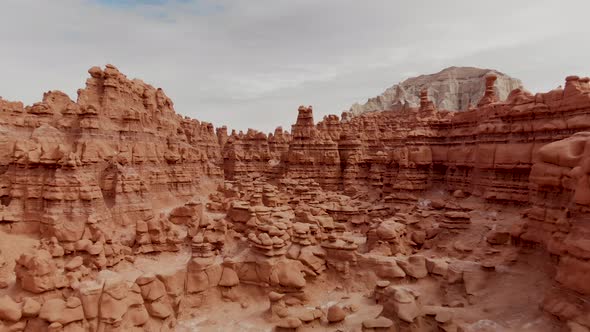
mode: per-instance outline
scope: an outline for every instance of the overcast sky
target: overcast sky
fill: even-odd
[[[79,0],[2,0],[0,8],[0,97],[30,104],[40,100],[44,91],[61,89],[76,100],[76,89],[83,87],[91,66],[112,63],[130,78],[138,78],[163,89],[173,99],[177,113],[237,129],[254,128],[270,132],[277,124],[289,128],[296,118],[297,108],[300,104],[313,105],[316,122],[325,114],[339,114],[355,102],[363,102],[401,80],[415,75],[432,73],[452,65],[492,68],[521,79],[526,88],[534,92],[546,91],[563,84],[566,75],[590,76],[590,38],[589,31],[590,1],[499,0],[489,1],[459,0],[448,1],[294,0]]]

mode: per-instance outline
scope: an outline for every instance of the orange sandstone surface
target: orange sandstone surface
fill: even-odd
[[[569,75],[563,88],[534,95],[518,87],[501,102],[494,90],[496,75],[485,76],[486,91],[476,106],[460,113],[437,109],[424,89],[419,97],[420,107],[326,117],[316,124],[311,107],[301,106],[290,133],[279,127],[270,135],[252,129],[240,133],[175,114],[172,101],[160,90],[137,79],[130,80],[113,66],[90,68],[86,88],[79,90],[76,103],[59,90],[45,93],[42,101],[26,107],[20,102],[0,101],[0,331],[489,331],[590,331],[590,79]]]

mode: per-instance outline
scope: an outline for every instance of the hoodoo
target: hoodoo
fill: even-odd
[[[0,331],[296,331],[568,331],[590,331],[590,78],[569,75],[563,88],[533,95],[522,88],[520,82],[495,71],[452,67],[432,76],[410,79],[362,108],[314,121],[312,106],[300,106],[290,133],[279,126],[270,136],[251,128],[245,133],[180,116],[163,90],[124,75],[115,66],[91,67],[85,88],[78,91],[77,102],[58,90],[45,93],[42,101],[29,106],[0,98]],[[466,82],[456,95],[443,81]]]

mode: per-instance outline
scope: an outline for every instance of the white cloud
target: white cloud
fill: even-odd
[[[565,76],[571,74],[588,75],[587,57],[590,47],[587,42],[585,16],[590,8],[590,3],[583,0],[560,3],[553,1],[500,1],[489,2],[458,0],[451,2],[421,0],[409,2],[385,1],[313,0],[199,1],[184,4],[174,0],[165,6],[103,6],[94,1],[54,0],[4,0],[0,17],[0,73],[0,95],[5,98],[32,103],[40,99],[43,92],[52,89],[62,90],[74,98],[77,88],[83,87],[89,66],[113,63],[130,77],[138,77],[155,86],[162,87],[174,101],[178,113],[238,129],[257,128],[268,131],[279,125],[287,127],[294,122],[298,104],[313,104],[317,120],[327,113],[339,113],[355,102],[361,102],[408,76],[434,72],[451,65],[472,65],[497,69],[519,78],[533,91],[546,90],[562,84]]]

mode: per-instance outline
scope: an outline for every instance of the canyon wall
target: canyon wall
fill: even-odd
[[[353,117],[329,115],[316,125],[311,107],[301,107],[290,133],[278,128],[271,136],[254,130],[228,134],[225,127],[215,130],[211,124],[183,117],[174,112],[172,101],[161,91],[137,79],[131,80],[110,65],[103,69],[92,67],[85,89],[79,89],[76,103],[59,91],[46,92],[41,102],[23,108],[22,103],[1,100],[0,215],[3,227],[14,233],[41,233],[47,238],[54,237],[67,247],[86,237],[133,247],[146,225],[159,219],[155,211],[188,200],[199,193],[201,181],[219,184],[223,178],[261,177],[274,182],[284,178],[313,180],[326,189],[353,195],[362,193],[387,202],[417,201],[423,192],[430,189],[457,190],[492,201],[531,206],[521,236],[524,240],[546,244],[551,252],[563,257],[559,267],[587,266],[588,249],[583,240],[588,233],[586,192],[589,188],[585,162],[587,136],[576,133],[590,130],[590,88],[588,78],[568,77],[564,88],[533,95],[521,89],[512,90],[506,101],[500,102],[495,89],[496,75],[487,75],[485,94],[476,106],[465,112],[438,111],[425,90],[420,93],[420,107],[394,111],[372,112]],[[590,293],[571,273],[563,273],[558,277],[575,289]]]
[[[104,70],[94,67],[89,70],[91,76],[86,83],[86,88],[78,90],[78,100],[74,102],[62,92],[51,91],[44,94],[43,101],[27,107],[18,102],[0,101],[0,218],[3,226],[13,232],[43,233],[46,237],[56,237],[60,242],[72,243],[97,232],[104,234],[107,240],[132,246],[136,236],[136,225],[154,218],[154,207],[173,205],[198,193],[200,180],[208,178],[218,182],[223,178],[221,150],[212,125],[183,117],[174,112],[172,101],[161,91],[137,79],[131,80],[108,64]]]
[[[108,300],[99,316],[83,313],[90,325],[143,326],[148,315],[164,321],[183,312],[180,298],[219,286],[224,297],[234,297],[232,288],[241,283],[281,286],[286,293],[302,290],[308,278],[315,278],[328,268],[348,276],[352,265],[365,264],[378,273],[385,263],[372,263],[373,255],[383,250],[389,257],[411,245],[418,248],[444,230],[467,229],[471,222],[466,210],[452,202],[420,205],[419,201],[434,191],[452,193],[457,198],[471,195],[489,203],[522,206],[522,218],[507,232],[495,233],[526,245],[543,245],[556,258],[556,279],[563,289],[590,296],[586,275],[590,270],[590,133],[590,79],[568,76],[564,88],[534,95],[515,88],[503,102],[496,93],[496,75],[485,77],[485,91],[478,103],[465,112],[439,111],[425,89],[420,92],[418,107],[366,113],[354,117],[330,115],[315,123],[312,107],[301,106],[290,133],[280,128],[268,135],[252,129],[243,134],[175,114],[172,102],[163,92],[139,80],[131,80],[108,64],[105,69],[92,67],[85,89],[79,90],[76,103],[59,91],[46,92],[41,102],[25,107],[19,102],[0,101],[0,226],[4,232],[41,234],[40,252],[20,255],[13,270],[22,290],[35,294],[70,288],[78,294],[69,302],[44,300],[43,325],[62,319],[51,313],[53,307],[76,309],[76,318],[89,308],[102,307],[97,298]],[[172,251],[181,255],[189,246],[190,252],[175,273],[146,274],[130,285],[105,272],[90,277],[90,271],[101,270],[145,253]],[[347,233],[347,227],[366,239],[371,253],[354,252],[360,247]],[[547,305],[547,310],[563,318],[563,307]],[[120,312],[112,313],[109,302],[124,304]],[[411,226],[426,220],[429,227],[414,230]],[[0,289],[11,283],[0,276]],[[416,272],[404,261],[408,276]],[[236,257],[229,259],[222,254],[232,250]],[[423,257],[417,258],[423,271],[426,263]],[[120,292],[131,294],[127,300],[120,299]],[[404,241],[397,243],[398,233],[404,233]],[[403,206],[409,213],[396,214]],[[80,283],[87,278],[98,283]],[[230,238],[229,249],[223,245]]]
[[[372,112],[349,118],[345,113],[342,120],[331,114],[314,126],[312,107],[300,107],[296,124],[292,127],[292,140],[277,167],[276,154],[274,162],[266,153],[259,154],[257,174],[265,175],[271,179],[288,178],[314,180],[325,188],[353,195],[363,193],[386,202],[416,202],[426,190],[441,189],[450,192],[456,191],[481,197],[489,202],[530,207],[524,215],[526,221],[515,234],[525,241],[542,244],[559,257],[557,279],[569,288],[588,294],[590,290],[583,277],[590,269],[587,239],[590,234],[588,213],[590,190],[588,179],[588,136],[585,132],[590,130],[590,79],[571,76],[566,78],[565,87],[533,95],[521,89],[512,90],[505,102],[500,102],[494,90],[495,76],[490,74],[486,79],[486,92],[478,104],[465,112],[452,112],[436,109],[424,90],[421,94],[420,107],[394,111]],[[275,165],[273,171],[269,172],[268,163]]]
[[[233,145],[225,147],[233,154],[255,153],[258,167],[251,163],[248,170],[266,176],[313,179],[327,188],[351,193],[371,189],[384,196],[417,198],[416,194],[428,189],[440,187],[451,191],[459,189],[492,201],[529,203],[529,175],[540,148],[548,143],[567,138],[577,132],[590,130],[590,89],[586,78],[568,77],[564,88],[533,95],[521,89],[512,90],[506,101],[500,103],[494,89],[495,75],[488,78],[486,94],[476,107],[464,112],[452,112],[437,109],[428,99],[426,92],[422,91],[420,107],[394,111],[373,112],[350,118],[339,119],[336,115],[327,116],[315,125],[311,107],[300,107],[297,122],[293,127],[290,143],[282,145],[280,152],[272,155],[268,147],[272,139],[259,132],[256,137],[259,141],[255,150],[250,148],[253,135],[236,136]],[[228,152],[225,161],[227,175],[246,172],[231,167],[235,160]],[[273,171],[269,171],[268,163],[275,165]],[[277,172],[276,161],[280,162]]]

